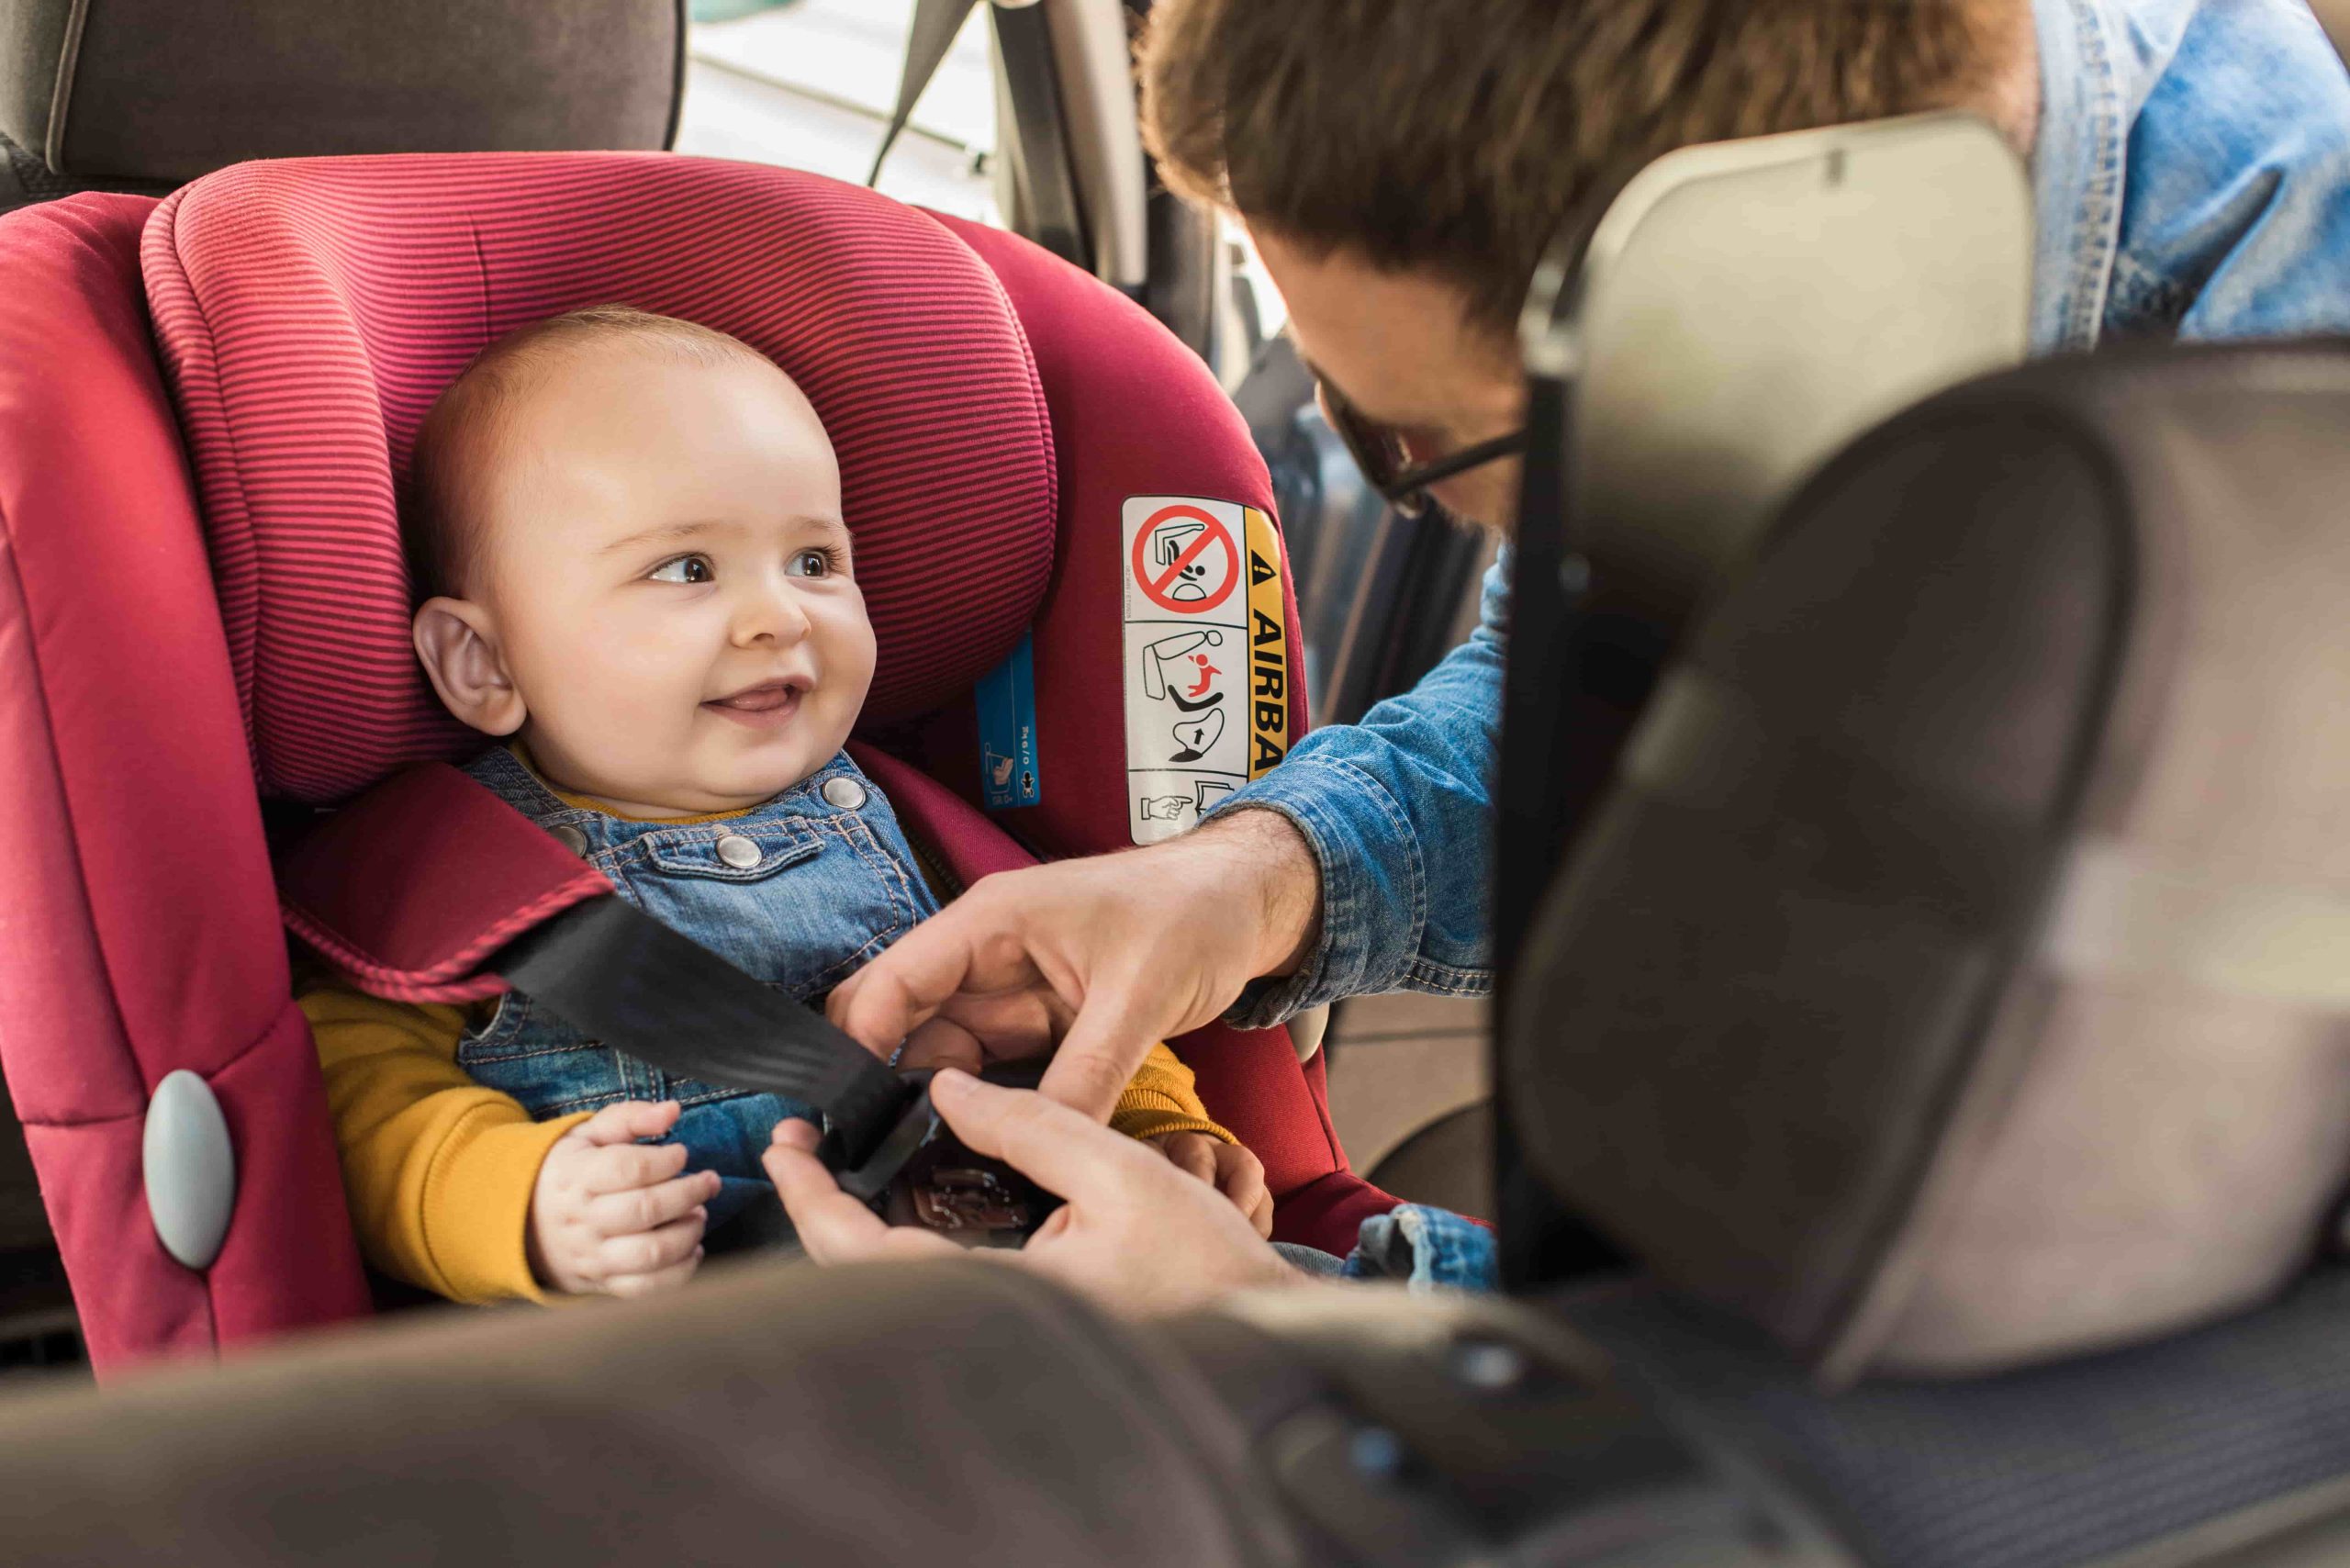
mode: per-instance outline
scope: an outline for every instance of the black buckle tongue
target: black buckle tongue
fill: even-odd
[[[828,1129],[820,1147],[820,1156],[834,1171],[842,1189],[871,1205],[878,1203],[920,1149],[944,1133],[943,1124],[932,1104],[927,1085],[932,1074],[925,1070],[902,1075],[911,1094],[890,1128],[856,1164],[847,1163],[850,1157],[837,1128]]]
[[[818,1109],[841,1131],[850,1158],[867,1159],[909,1099],[903,1080],[821,1014],[621,900],[609,894],[569,909],[512,942],[490,962],[491,970],[581,1031],[676,1078],[778,1095]]]
[[[914,1094],[865,1159],[851,1165],[836,1137],[829,1133],[821,1151],[843,1190],[862,1200],[893,1226],[921,1226],[973,1247],[1018,1247],[1063,1203],[1013,1167],[965,1147],[935,1111],[928,1091],[933,1073],[921,1070],[904,1076]],[[1023,1062],[990,1067],[981,1076],[1007,1087],[1033,1088],[1041,1077],[1040,1066]]]
[[[616,897],[607,895],[565,911],[509,944],[490,963],[493,971],[572,1025],[675,1077],[778,1095],[822,1110],[828,1130],[819,1153],[845,1188],[896,1225],[919,1225],[981,1244],[1018,1244],[1060,1204],[1012,1168],[965,1149],[931,1107],[928,1071],[899,1075],[818,1014]],[[1035,1087],[1041,1064],[1011,1062],[982,1075],[1006,1086]]]

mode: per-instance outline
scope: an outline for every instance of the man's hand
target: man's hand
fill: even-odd
[[[1062,1042],[1041,1084],[1043,1093],[1104,1121],[1152,1044],[1212,1022],[1259,976],[1292,973],[1313,945],[1320,904],[1319,869],[1304,838],[1285,818],[1268,811],[1242,811],[1158,846],[990,876],[840,985],[827,1005],[833,1021],[883,1058],[906,1042],[901,1066],[973,1065],[968,1042],[976,1040],[989,1060],[1038,1055]],[[943,1016],[954,1029],[916,1030]]]
[[[1222,1193],[1251,1224],[1260,1238],[1270,1237],[1274,1205],[1265,1181],[1261,1161],[1245,1147],[1194,1131],[1182,1131],[1144,1140],[1156,1145],[1171,1163]]]
[[[1311,1282],[1268,1247],[1231,1203],[1157,1152],[1035,1092],[1004,1089],[948,1070],[931,1081],[932,1103],[968,1148],[1005,1160],[1066,1202],[1020,1251],[982,1254],[1029,1267],[1112,1309],[1137,1316],[1181,1311],[1241,1289],[1303,1285]],[[815,1154],[817,1129],[805,1122],[779,1124],[765,1162],[809,1255],[821,1263],[963,1255],[965,1250],[943,1236],[915,1227],[889,1227],[862,1203],[842,1191]]]
[[[546,1288],[571,1294],[603,1293],[628,1298],[678,1286],[690,1277],[700,1260],[707,1202],[720,1191],[720,1177],[710,1170],[680,1176],[688,1154],[683,1145],[647,1147],[635,1140],[666,1135],[681,1114],[677,1103],[627,1102],[607,1107],[565,1133],[546,1156],[532,1193],[525,1246],[532,1272]]]

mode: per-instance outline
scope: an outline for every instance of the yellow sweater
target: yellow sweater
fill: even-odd
[[[470,1020],[457,1006],[395,1002],[323,984],[298,998],[319,1051],[352,1220],[368,1262],[381,1271],[461,1302],[547,1298],[525,1260],[525,1232],[538,1170],[551,1147],[587,1113],[536,1122],[516,1100],[476,1083],[456,1061],[456,1047]],[[1194,1130],[1231,1142],[1231,1135],[1208,1118],[1191,1071],[1163,1045],[1157,1045],[1122,1098],[1111,1125],[1136,1138]]]
[[[525,1235],[539,1168],[554,1144],[588,1113],[538,1122],[513,1098],[477,1084],[456,1061],[456,1046],[475,1019],[455,1006],[391,1002],[334,985],[319,985],[298,996],[320,1055],[350,1210],[364,1254],[377,1271],[463,1303],[547,1298],[526,1261]],[[1112,1118],[1112,1126],[1137,1139],[1194,1130],[1233,1144],[1238,1140],[1207,1116],[1190,1070],[1159,1043],[1130,1083]],[[606,804],[548,785],[573,807],[610,812]],[[719,821],[744,813],[728,812],[677,822]],[[511,747],[527,767],[533,765],[518,743]]]

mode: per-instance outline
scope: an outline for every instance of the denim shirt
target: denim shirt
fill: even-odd
[[[2301,0],[2035,0],[2043,97],[2032,168],[2038,219],[2031,343],[2036,353],[2090,349],[2103,337],[2240,338],[2350,330],[2350,78]],[[1225,799],[1219,810],[1270,808],[1295,823],[1317,859],[1324,890],[1322,934],[1295,977],[1249,988],[1227,1016],[1239,1026],[1263,1026],[1340,997],[1403,990],[1475,997],[1491,991],[1492,799],[1508,618],[1508,552],[1484,580],[1480,626],[1410,692],[1375,706],[1359,724],[1323,729],[1303,738],[1281,767]],[[1491,1246],[1424,1248],[1414,1278],[1443,1283],[1441,1258],[1490,1259]],[[1416,1224],[1460,1226],[1459,1219],[1418,1210]]]
[[[468,766],[466,772],[579,853],[610,879],[620,897],[793,998],[812,1003],[938,908],[887,799],[843,753],[808,778],[744,814],[706,822],[640,822],[564,803],[507,749],[498,746]],[[509,1094],[540,1120],[629,1100],[679,1101],[683,1113],[670,1137],[688,1148],[688,1170],[718,1171],[722,1192],[709,1206],[711,1230],[756,1203],[763,1210],[776,1201],[759,1163],[776,1124],[789,1116],[815,1117],[813,1109],[773,1096],[679,1079],[588,1037],[520,994],[509,993],[490,1020],[460,1039],[456,1060],[477,1082]]]

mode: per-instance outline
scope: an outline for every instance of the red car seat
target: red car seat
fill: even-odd
[[[0,1064],[24,1125],[95,1362],[247,1339],[368,1311],[310,1040],[291,996],[263,808],[330,810],[409,763],[461,757],[477,743],[439,712],[411,661],[393,491],[416,426],[433,396],[478,347],[513,326],[601,299],[697,318],[760,346],[801,383],[834,434],[880,655],[860,750],[914,827],[964,879],[1032,858],[1114,849],[1129,838],[1122,725],[1121,503],[1134,495],[1209,498],[1271,511],[1267,478],[1240,420],[1202,365],[1132,302],[1028,243],[802,173],[659,155],[540,154],[303,160],[233,167],[166,198],[81,196],[0,218],[0,745],[19,783],[0,825]],[[1245,1036],[1215,1026],[1177,1042],[1210,1107],[1264,1159],[1283,1237],[1344,1250],[1359,1220],[1393,1202],[1351,1174],[1326,1112],[1319,1058],[1302,1069],[1281,1031]],[[151,1094],[177,1068],[201,1074],[221,1104],[238,1163],[233,1211],[217,1259],[200,1271],[173,1260],[150,1224],[140,1147]],[[1033,630],[1041,802],[992,817],[981,812],[972,686]],[[1302,682],[1289,683],[1289,734],[1303,731]]]

